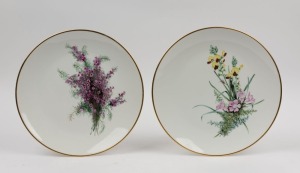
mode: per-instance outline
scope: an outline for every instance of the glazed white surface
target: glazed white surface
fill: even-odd
[[[0,6],[1,31],[0,36],[1,61],[0,76],[0,172],[41,172],[45,173],[62,172],[80,173],[84,172],[127,173],[142,173],[165,172],[180,173],[184,172],[195,173],[203,172],[216,173],[242,173],[265,172],[280,173],[284,172],[298,173],[300,169],[299,163],[300,147],[299,84],[299,67],[300,61],[298,57],[300,36],[299,9],[300,1],[296,0],[279,1],[269,0],[263,1],[259,0],[245,1],[236,0],[226,1],[222,0],[212,1],[186,0],[186,1],[163,0],[142,1],[138,0],[116,1],[60,1],[56,0],[48,1],[26,0],[28,1],[3,0]],[[270,51],[278,66],[282,77],[283,87],[283,100],[277,119],[270,130],[258,143],[246,150],[231,156],[219,157],[207,157],[189,152],[175,143],[163,130],[158,122],[153,109],[151,91],[152,79],[157,65],[163,55],[172,44],[180,38],[191,31],[210,26],[226,26],[246,32],[257,39]],[[76,28],[84,28],[104,32],[119,41],[133,56],[141,71],[145,88],[145,99],[143,109],[138,122],[133,130],[120,144],[108,151],[91,157],[66,157],[55,153],[45,148],[32,138],[20,120],[16,107],[14,93],[17,74],[22,62],[34,47],[46,38],[58,32]]]
[[[185,147],[196,152],[211,155],[223,155],[239,151],[251,145],[265,133],[275,119],[280,102],[281,94],[281,85],[279,75],[273,60],[266,50],[261,45],[251,38],[237,31],[221,28],[211,28],[198,31],[186,36],[174,45],[164,56],[156,72],[153,88],[154,106],[160,121],[172,138]],[[249,90],[254,96],[256,101],[265,100],[253,108],[258,111],[253,113],[246,122],[249,132],[244,126],[240,126],[235,129],[225,137],[214,137],[218,132],[219,128],[208,124],[209,120],[216,121],[220,121],[219,115],[215,114],[205,115],[201,120],[201,115],[211,111],[204,107],[192,108],[197,105],[207,105],[213,108],[217,105],[212,87],[209,85],[209,81],[221,91],[223,91],[223,87],[213,72],[212,66],[207,64],[210,45],[217,46],[220,52],[224,49],[227,53],[225,64],[230,64],[233,56],[238,60],[238,64],[243,64],[244,66],[239,75],[242,88],[246,86],[248,78],[255,74]]]
[[[73,31],[57,35],[44,42],[35,49],[26,60],[21,70],[17,86],[17,102],[21,118],[24,120],[26,126],[39,141],[48,147],[59,152],[72,155],[87,155],[97,153],[105,150],[113,146],[125,137],[137,120],[141,107],[143,95],[142,85],[140,76],[134,62],[128,53],[117,43],[108,37],[97,33],[86,31]],[[76,61],[65,47],[66,44],[78,46],[80,48],[85,45],[88,53],[87,57],[92,61],[97,55],[108,56],[111,60],[100,64],[106,73],[113,67],[118,67],[117,71],[110,80],[110,85],[115,87],[112,97],[116,97],[117,93],[126,92],[125,97],[126,102],[112,109],[112,120],[104,120],[105,128],[103,132],[98,135],[91,132],[92,121],[90,115],[86,113],[79,116],[75,115],[71,121],[69,116],[74,110],[74,106],[78,105],[79,99],[72,97],[70,90],[70,86],[60,77],[57,70],[59,69],[63,70],[69,74],[77,74],[72,65]]]

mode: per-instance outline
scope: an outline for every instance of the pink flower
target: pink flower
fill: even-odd
[[[216,110],[222,110],[226,112],[228,112],[228,108],[225,104],[224,101],[223,101],[219,102],[220,103],[216,106]]]
[[[240,90],[237,92],[237,96],[240,102],[243,102],[245,100],[246,96],[245,92],[241,90]]]
[[[255,101],[254,96],[253,98],[253,94],[252,96],[250,92],[249,91],[248,96],[245,101],[247,103],[253,104]]]
[[[216,106],[216,110],[223,110],[225,108],[225,104],[224,101],[223,101],[219,102],[220,103]]]
[[[86,61],[86,58],[84,54],[81,54],[80,59],[82,61]]]
[[[107,115],[105,109],[110,109],[124,103],[126,100],[124,99],[125,91],[118,94],[118,96],[112,99],[113,91],[114,87],[109,85],[109,79],[113,76],[117,69],[118,68],[113,68],[106,74],[104,70],[101,65],[102,61],[101,57],[95,57],[92,65],[86,57],[87,53],[83,48],[81,52],[77,46],[71,46],[67,45],[66,48],[71,49],[71,53],[77,61],[81,62],[84,68],[78,72],[79,73],[68,77],[65,81],[67,83],[77,91],[74,93],[76,96],[80,96],[83,101],[80,104],[78,108],[79,112],[88,112],[98,116],[103,116]],[[94,120],[93,131],[96,129],[95,122],[97,126],[98,120]]]
[[[233,101],[229,101],[229,103],[228,108],[229,112],[238,112],[241,107],[241,105],[237,99]]]
[[[98,57],[95,57],[93,63],[94,61],[94,66],[98,67],[100,65],[101,61],[102,60]]]

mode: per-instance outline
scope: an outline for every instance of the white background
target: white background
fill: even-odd
[[[234,0],[207,1],[193,0],[178,1],[172,0],[158,0],[144,1],[138,0],[112,1],[78,1],[72,0],[63,2],[58,0],[38,1],[26,0],[28,1],[2,0],[0,4],[0,63],[0,105],[1,109],[0,120],[0,172],[52,172],[56,171],[81,172],[141,172],[252,172],[258,171],[279,172],[299,172],[300,137],[299,92],[300,56],[300,13],[299,9],[300,1],[296,0],[277,1],[271,0],[250,0],[246,1]],[[157,64],[167,49],[176,41],[184,35],[194,30],[210,26],[222,26],[234,28],[243,31],[257,39],[270,51],[278,66],[281,73],[283,85],[283,98],[278,117],[273,126],[263,139],[252,147],[238,154],[222,157],[210,157],[198,155],[189,152],[174,143],[165,133],[160,126],[154,113],[151,98],[151,90],[152,78]],[[106,34],[117,40],[131,53],[140,68],[144,80],[145,92],[144,106],[138,124],[124,141],[112,149],[104,153],[89,157],[69,157],[57,154],[43,147],[31,137],[21,122],[16,109],[14,95],[15,83],[18,71],[24,59],[35,46],[48,37],[56,33],[66,30],[79,28],[95,30]]]

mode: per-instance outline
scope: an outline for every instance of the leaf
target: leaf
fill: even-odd
[[[257,111],[253,109],[247,110],[242,109],[237,113],[233,113],[223,112],[222,111],[220,115],[222,116],[223,120],[218,122],[213,121],[209,121],[208,124],[215,126],[219,128],[219,130],[216,136],[226,136],[234,129],[240,126],[241,125],[245,126],[245,127],[249,133],[249,130],[246,124],[246,122],[251,114]]]
[[[62,79],[67,80],[69,77],[69,75],[65,72],[59,69],[58,70],[59,75]]]
[[[218,50],[217,46],[214,46],[210,45],[210,54],[216,55],[218,51]]]
[[[71,49],[72,48],[67,42],[65,48]]]
[[[84,60],[84,66],[88,68],[92,68],[92,66],[90,62],[89,63],[88,58],[85,62]]]
[[[201,120],[202,118],[202,116],[208,114],[212,113],[216,113],[222,116],[223,115],[222,112],[218,111],[217,110],[210,107],[206,105],[197,105],[192,108],[195,108],[201,106],[201,107],[205,107],[213,111],[209,112],[206,113],[201,115]]]
[[[112,112],[111,112],[109,107],[106,108],[107,112],[107,115],[109,120],[111,121],[112,117]]]
[[[89,54],[88,53],[86,49],[87,49],[87,46],[85,44],[82,48],[81,52],[85,55]]]
[[[77,89],[73,89],[72,91],[71,89],[71,93],[74,98],[78,98],[78,96],[79,90]]]
[[[223,76],[224,78],[224,83],[221,81],[223,81],[218,74],[214,71],[214,73],[218,78],[225,88],[227,92],[226,92],[228,95],[230,99],[231,97],[231,93],[229,89],[227,88],[230,86],[227,86],[226,78]]]
[[[217,113],[214,111],[210,111],[212,112],[208,112],[206,113],[201,115],[201,120],[202,120],[204,115],[212,114],[213,113]]]
[[[233,56],[232,61],[232,66],[235,67],[236,67],[237,63],[238,63],[237,59]]]
[[[223,100],[223,97],[222,99],[221,94],[217,93],[214,89],[214,94],[216,97],[216,101],[219,102]],[[223,92],[227,93],[227,91],[223,91],[222,93],[225,93]]]
[[[92,109],[90,108],[88,104],[82,101],[81,103],[80,101],[80,108],[83,109],[84,112],[92,113]]]
[[[254,73],[249,81],[249,77],[248,80],[248,82],[244,89],[244,91],[248,90],[250,86],[250,84],[252,81],[255,75]]]
[[[102,58],[100,58],[102,62],[110,61],[110,58],[107,56],[98,56]]]
[[[95,136],[97,133],[97,135],[102,133],[105,128],[105,126],[103,122],[103,121],[100,120],[96,122],[93,122],[93,126],[91,128],[91,133],[90,134],[94,133]]]
[[[73,65],[73,66],[77,72],[81,72],[82,70],[82,69],[81,65],[77,62],[76,61]]]
[[[220,94],[226,99],[229,101],[229,98],[227,97],[223,94],[225,92],[220,92],[216,87],[212,85],[210,81],[209,80],[209,84]]]
[[[192,108],[195,108],[200,106],[205,107],[214,111],[216,111],[216,110],[208,106],[204,105],[197,105]]]
[[[245,122],[243,122],[243,124],[247,130],[248,134],[249,132],[249,130]]]
[[[264,101],[264,100],[265,99],[261,100],[260,101],[253,104],[254,105],[256,105]]]

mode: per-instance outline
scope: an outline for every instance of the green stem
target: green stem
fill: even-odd
[[[244,121],[243,124],[247,130],[248,134],[249,132],[249,130],[246,124],[245,123]]]
[[[265,99],[261,100],[260,101],[253,104],[254,105],[256,105],[264,101],[264,100]]]
[[[226,77],[223,73],[222,75],[223,77],[226,85],[229,86],[228,81],[227,83]]]
[[[193,107],[193,108],[201,106],[201,107],[205,107],[211,110],[212,110],[212,111],[205,113],[201,115],[201,121],[203,117],[203,116],[208,114],[215,113],[220,115],[221,117],[222,115],[222,113],[218,111],[217,110],[205,105],[197,105]]]
[[[224,87],[224,86],[228,93],[227,92],[229,98],[231,98],[232,97],[230,92],[226,85],[222,82],[222,79],[218,76],[218,74],[214,71],[214,73],[218,78],[220,80]],[[225,80],[225,81],[227,81]],[[227,83],[227,82],[226,83]]]
[[[228,80],[230,81],[230,91],[232,92],[233,96],[232,97],[233,99],[237,99],[236,94],[233,83],[232,84],[232,79]]]
[[[209,80],[209,84],[221,95],[226,99],[229,101],[231,100],[227,97],[214,86],[212,85],[210,81]]]
[[[249,81],[249,77],[248,80],[248,84],[245,86],[244,91],[248,90],[251,82],[252,82],[253,79],[255,75],[254,73]]]

